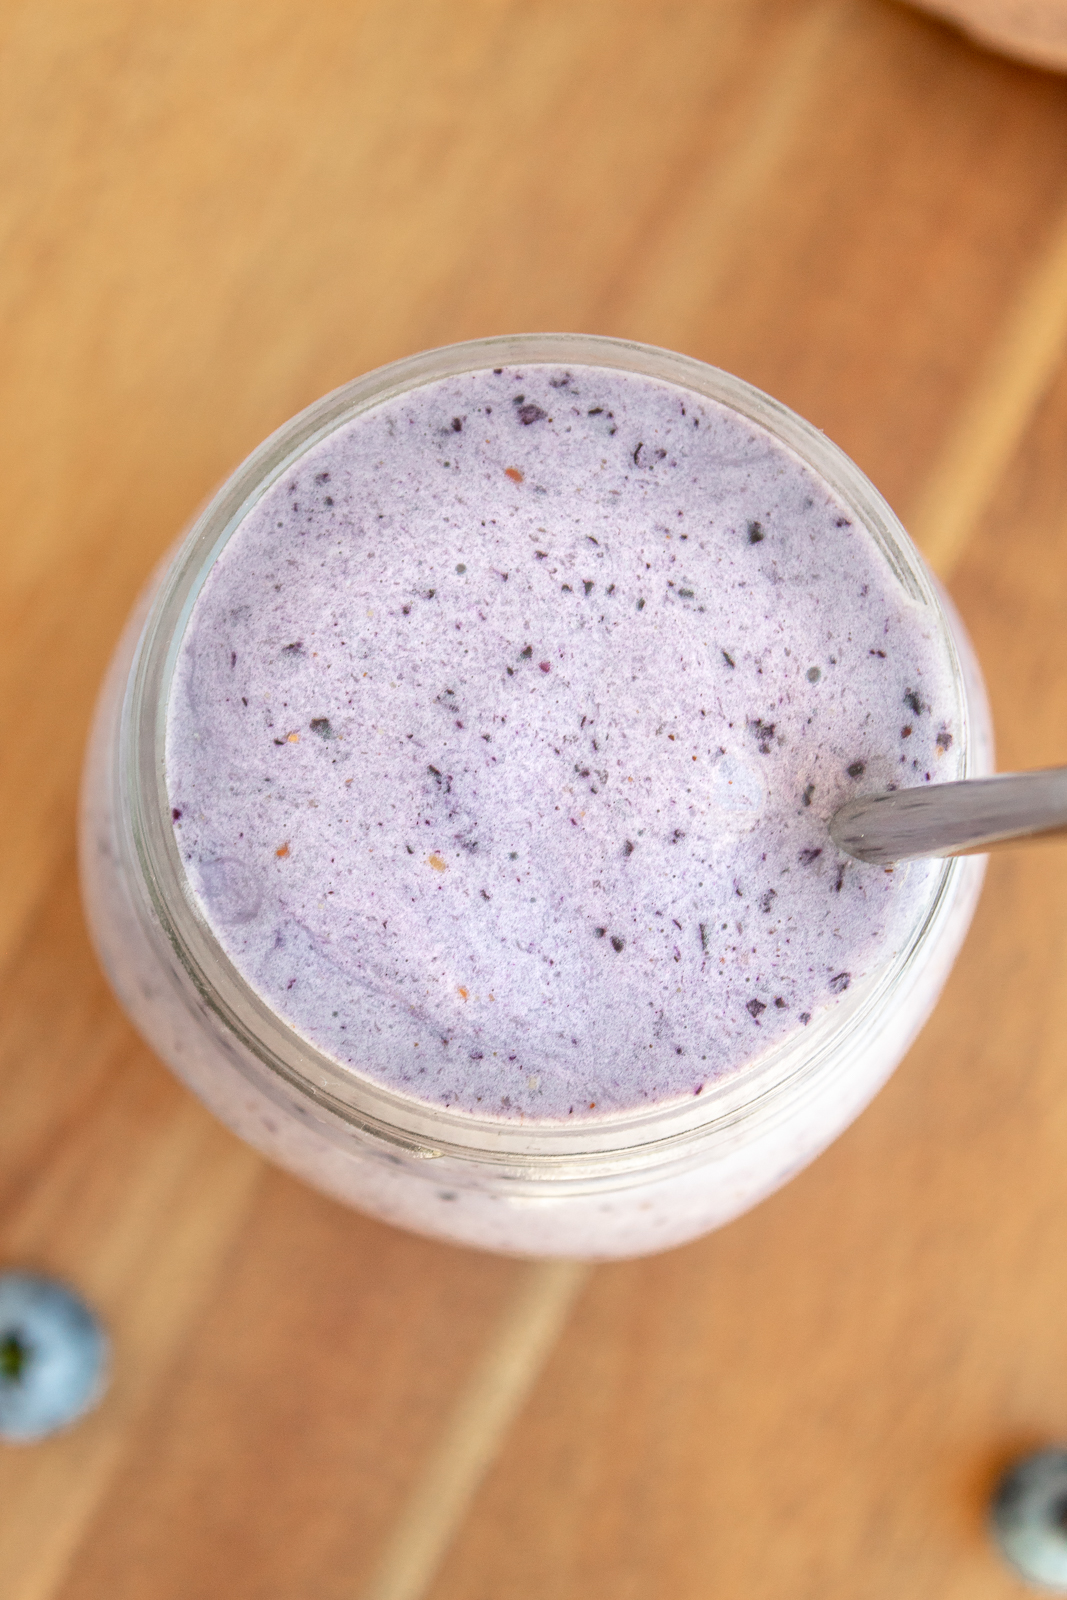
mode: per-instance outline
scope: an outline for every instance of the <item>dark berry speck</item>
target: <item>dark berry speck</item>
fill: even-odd
[[[775,733],[776,724],[764,722],[761,718],[749,721],[749,726],[757,742],[761,754],[769,754],[771,750],[771,742]]]

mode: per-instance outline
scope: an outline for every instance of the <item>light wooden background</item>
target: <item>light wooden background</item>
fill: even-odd
[[[893,1082],[852,1132],[786,1191],[720,1234],[657,1259],[569,1274],[437,1246],[342,1211],[247,1153],[175,1085],[119,1015],[89,952],[77,899],[72,834],[76,781],[92,695],[124,614],[153,562],[210,489],[266,432],[323,391],[377,364],[438,342],[517,329],[585,329],[669,345],[736,371],[798,408],[854,455],[902,513],[955,594],[986,667],[1003,767],[1067,762],[1067,81],[998,60],[888,0],[10,0],[0,11],[0,432],[3,1014],[0,1077],[0,1260],[64,1273],[103,1309],[115,1337],[115,1383],[98,1413],[62,1439],[0,1453],[0,1592],[5,1600],[926,1600],[1000,1600],[1024,1592],[992,1553],[982,1526],[989,1484],[1015,1452],[1067,1435],[1067,846],[997,857],[971,939],[937,1014]]]

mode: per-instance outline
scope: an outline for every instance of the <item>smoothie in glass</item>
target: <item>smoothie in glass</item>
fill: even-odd
[[[850,462],[783,408],[710,368],[620,342],[529,336],[434,352],[343,390],[269,442],[202,517],[128,637],[95,731],[86,791],[85,872],[96,937],[119,993],[160,1052],[232,1127],[311,1181],[379,1215],[453,1239],[526,1253],[621,1256],[677,1242],[735,1215],[810,1159],[871,1097],[928,1013],[968,922],[982,872],[976,860],[868,867],[837,852],[825,826],[836,807],[860,792],[960,778],[989,765],[984,696],[964,643],[899,526]]]

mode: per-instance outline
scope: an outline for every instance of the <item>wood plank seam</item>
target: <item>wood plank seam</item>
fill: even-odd
[[[1001,329],[992,341],[905,523],[938,576],[948,579],[962,557],[971,536],[990,505],[1034,415],[1062,363],[1067,337],[1067,211],[1065,207],[1010,307]]]
[[[572,1307],[592,1269],[580,1262],[543,1261],[527,1265],[490,1339],[460,1395],[435,1447],[431,1450],[385,1542],[375,1571],[359,1600],[420,1600],[426,1593],[487,1472],[555,1346]]]

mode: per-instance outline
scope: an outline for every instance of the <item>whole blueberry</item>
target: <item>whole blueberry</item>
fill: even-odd
[[[1024,1579],[1048,1591],[1067,1594],[1067,1448],[1057,1447],[1038,1452],[1015,1463],[1001,1479],[994,1494],[990,1510],[992,1534],[1003,1555]]]
[[[55,1280],[22,1272],[0,1273],[0,1437],[13,1442],[32,1442],[76,1421],[99,1399],[106,1385],[108,1340],[97,1318],[71,1290]]]

